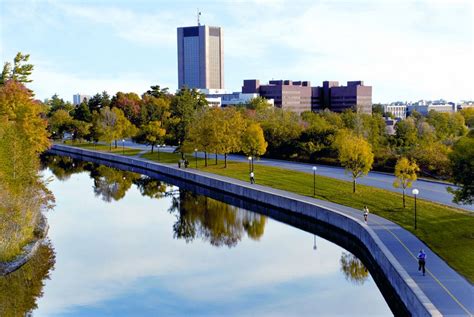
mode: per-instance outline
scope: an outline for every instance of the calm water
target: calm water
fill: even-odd
[[[392,314],[375,282],[360,260],[344,249],[322,238],[259,214],[232,206],[141,175],[59,157],[50,156],[48,168],[42,173],[51,179],[49,186],[56,198],[56,208],[48,213],[50,243],[42,248],[34,260],[6,279],[0,279],[2,294],[0,306],[14,317],[33,308],[33,316],[288,316],[314,315],[381,316]]]

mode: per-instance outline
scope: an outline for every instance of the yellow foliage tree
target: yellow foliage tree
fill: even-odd
[[[371,170],[374,159],[374,155],[371,146],[364,138],[353,135],[343,130],[337,136],[334,144],[339,153],[338,157],[340,162],[351,174],[353,182],[353,194],[356,190],[356,179],[365,175]]]
[[[412,184],[417,178],[417,173],[420,170],[415,161],[411,162],[407,157],[401,157],[397,162],[395,168],[395,173],[396,179],[393,184],[394,187],[403,189],[403,208],[405,208],[405,192],[406,188],[410,188]]]

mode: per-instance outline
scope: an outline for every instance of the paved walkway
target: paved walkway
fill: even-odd
[[[447,191],[447,187],[456,187],[449,184],[421,179],[418,179],[411,187],[419,189],[419,198],[447,205],[474,212],[474,205],[459,205],[452,202],[453,195]],[[368,175],[357,180],[357,183],[375,187],[395,192],[402,193],[401,189],[397,189],[392,186],[395,179],[393,175],[387,173],[371,172]],[[290,170],[312,173],[312,168],[314,164],[303,163],[263,158],[254,162],[254,164],[271,166],[283,168]],[[344,168],[332,166],[321,165],[317,164],[317,174],[320,175],[347,181],[351,181],[351,177],[345,173]],[[125,146],[130,147],[139,148],[143,150],[151,149],[151,147],[128,141],[125,141]],[[247,158],[239,155],[229,155],[227,159],[235,161],[247,162]],[[174,151],[174,147],[164,147],[160,151],[170,152]],[[407,195],[411,196],[411,189],[407,189]],[[203,157],[204,153],[198,153],[198,156]],[[220,155],[218,159],[224,159]]]
[[[444,316],[474,316],[474,287],[463,277],[450,267],[426,245],[411,233],[398,225],[386,219],[369,213],[368,225],[377,235],[427,297]],[[295,194],[290,192],[275,189],[257,184],[251,185],[249,183],[230,178],[204,172],[192,170],[192,172],[201,174],[226,181],[254,187],[262,190],[291,197],[333,209],[353,217],[363,220],[362,211],[333,203]],[[426,266],[426,274],[424,277],[418,270],[418,264],[417,255],[420,249],[424,250],[427,255]]]

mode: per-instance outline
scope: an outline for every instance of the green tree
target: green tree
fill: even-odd
[[[76,107],[73,111],[73,118],[77,120],[90,123],[91,121],[92,123],[92,113],[91,113],[87,103],[85,102],[83,102],[76,106]]]
[[[470,107],[472,108],[466,108],[461,110],[461,114],[464,118],[466,124],[470,129],[474,128],[474,107]]]
[[[187,134],[191,123],[194,119],[196,112],[205,108],[208,106],[205,96],[196,90],[191,90],[187,88],[181,88],[172,99],[170,106],[170,117],[168,129],[173,140],[178,146],[182,145],[185,139],[187,139]],[[180,146],[178,150],[182,152]]]
[[[347,171],[350,171],[353,181],[353,194],[356,190],[356,179],[366,175],[372,167],[374,157],[371,146],[363,137],[355,136],[350,133],[341,131],[336,138],[335,145],[339,153],[338,157],[341,165],[345,167]]]
[[[417,144],[418,139],[416,123],[415,119],[409,116],[407,119],[397,122],[395,127],[396,131],[396,140],[398,141],[399,145],[407,147]]]
[[[267,151],[272,155],[277,156],[282,156],[291,157],[294,153],[295,147],[302,131],[299,115],[294,112],[276,108],[259,112],[256,117],[264,132],[264,136],[268,143],[268,147]]]
[[[66,102],[56,94],[54,94],[50,99],[46,101],[46,105],[48,108],[48,116],[51,117],[55,112],[59,110],[63,110],[69,113],[73,111],[74,109],[73,105],[69,102]]]
[[[145,94],[142,96],[141,117],[141,125],[146,124],[152,121],[160,121],[165,128],[167,127],[170,115],[170,102],[169,98],[159,97],[155,97],[152,95]]]
[[[31,64],[27,64],[30,56],[29,54],[24,55],[20,52],[18,52],[14,59],[13,64],[13,69],[11,64],[8,62],[5,63],[1,74],[0,81],[0,85],[4,85],[8,80],[13,80],[22,83],[28,83],[33,81],[29,77],[31,74],[34,66]]]
[[[407,207],[406,206],[405,201],[405,190],[411,187],[413,182],[417,180],[417,172],[420,170],[415,161],[411,162],[407,157],[401,157],[397,162],[395,169],[395,175],[396,179],[392,186],[403,189],[403,208]]]
[[[449,155],[452,167],[454,183],[460,187],[458,188],[449,190],[455,195],[453,201],[457,203],[468,204],[472,204],[474,201],[474,133],[472,130],[467,136],[463,137],[456,142],[451,153]]]
[[[158,85],[155,85],[150,87],[150,90],[146,91],[144,95],[148,95],[157,98],[163,98],[168,99],[170,95],[169,90],[168,88],[162,88]]]
[[[270,103],[264,98],[259,96],[249,100],[245,105],[246,108],[250,110],[254,110],[257,112],[261,112],[269,109],[272,107]]]
[[[141,128],[137,135],[134,139],[139,143],[150,145],[152,146],[151,153],[154,151],[154,147],[163,143],[164,138],[166,131],[162,126],[161,121],[150,121],[150,122],[141,127]]]
[[[52,114],[48,121],[49,123],[49,130],[51,131],[53,138],[58,139],[63,139],[64,133],[68,132],[72,132],[73,119],[70,115],[66,110],[61,109],[52,113]]]

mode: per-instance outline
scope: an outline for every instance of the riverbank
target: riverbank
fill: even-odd
[[[371,220],[368,225],[363,223],[360,211],[350,208],[259,185],[251,185],[246,182],[198,171],[180,169],[176,167],[153,163],[144,159],[125,157],[107,153],[90,151],[56,144],[51,152],[59,151],[62,155],[75,154],[86,158],[91,158],[133,167],[132,169],[146,169],[226,192],[267,205],[285,209],[294,214],[304,215],[335,226],[346,232],[366,245],[370,252],[382,269],[386,277],[410,310],[415,315],[431,315],[456,313],[462,315],[469,315],[472,310],[469,296],[472,292],[472,286],[436,255],[423,243],[410,233],[391,222],[383,218],[371,214]],[[414,256],[420,247],[428,248],[431,261],[428,276],[422,277],[416,270],[416,260]]]
[[[21,253],[12,260],[7,262],[0,262],[0,276],[4,276],[9,274],[15,271],[21,267],[26,263],[34,256],[46,237],[48,232],[49,227],[47,219],[42,212],[40,219],[35,229],[35,239],[27,244],[23,247]]]

